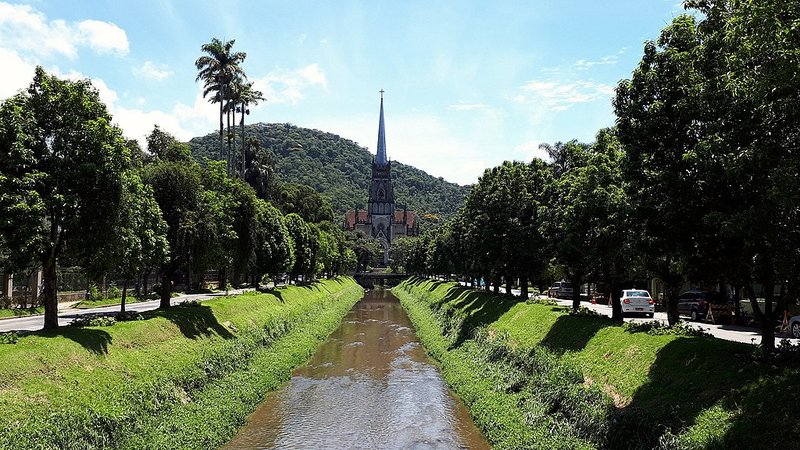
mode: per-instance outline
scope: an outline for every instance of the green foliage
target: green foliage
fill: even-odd
[[[289,124],[259,124],[245,126],[246,137],[255,139],[265,152],[274,155],[276,177],[279,181],[288,182],[309,186],[332,201],[335,223],[341,221],[347,209],[364,208],[367,202],[367,186],[370,179],[372,156],[365,148],[354,142],[329,133],[297,127]],[[447,219],[454,214],[461,205],[468,188],[449,183],[440,178],[433,177],[418,169],[393,160],[392,164],[395,195],[411,210],[416,210],[424,225]],[[194,138],[189,143],[193,153],[198,160],[205,158],[218,159],[219,138],[212,135]],[[263,170],[268,179],[269,170]],[[308,222],[309,217],[303,216]]]
[[[65,328],[56,333],[34,333],[21,337],[16,346],[0,346],[0,358],[11,363],[0,366],[0,382],[21,395],[5,396],[0,403],[0,447],[5,448],[193,448],[218,448],[228,441],[267,392],[278,387],[290,377],[293,369],[306,361],[364,292],[352,281],[345,278],[302,288],[291,287],[280,291],[281,299],[272,294],[260,294],[211,300],[198,307],[144,313],[145,320],[118,323],[112,327]],[[54,375],[47,379],[39,376],[44,370]]]
[[[124,312],[119,312],[114,315],[114,319],[119,322],[144,320],[144,316],[140,313],[136,311],[126,311]]]
[[[9,332],[4,332],[0,333],[0,344],[16,344],[20,338],[20,334],[14,330]]]
[[[712,337],[711,334],[693,326],[689,323],[684,321],[680,321],[673,325],[666,325],[659,321],[649,321],[647,322],[626,322],[622,325],[624,330],[632,333],[643,332],[651,336],[662,335],[687,336],[703,336]]]
[[[595,448],[763,448],[763,432],[770,436],[770,446],[792,447],[799,434],[792,426],[798,419],[793,407],[800,398],[790,387],[800,372],[797,359],[752,360],[752,346],[705,337],[677,327],[672,331],[656,325],[621,326],[609,320],[571,315],[564,308],[516,301],[438,281],[411,279],[394,290],[406,308],[427,351],[440,362],[445,379],[468,406],[476,422],[494,446],[505,448],[572,448],[581,446]],[[656,329],[652,334],[630,330]],[[771,394],[782,388],[782,395]]]
[[[559,304],[557,301],[550,298],[537,298],[533,297],[528,299],[524,302],[527,304],[532,304],[548,306],[558,306]]]
[[[296,279],[298,275],[306,275],[313,274],[316,268],[315,251],[318,245],[318,238],[308,225],[299,215],[293,213],[285,216],[285,225],[289,235],[293,244],[293,252],[295,259],[294,263],[289,271]]]
[[[116,210],[122,200],[123,176],[131,164],[128,148],[120,130],[111,124],[111,117],[88,80],[64,81],[48,74],[38,66],[30,88],[2,102],[0,106],[0,210],[4,211],[4,220],[0,221],[0,232],[8,248],[14,249],[12,265],[18,268],[25,267],[35,260],[42,264],[45,278],[44,302],[46,327],[58,327],[57,314],[55,268],[59,259],[66,256],[75,263],[85,263],[93,256],[99,254],[113,237]]]
[[[79,327],[106,327],[115,325],[117,321],[113,316],[109,316],[98,314],[85,314],[74,319],[70,322],[70,326]]]

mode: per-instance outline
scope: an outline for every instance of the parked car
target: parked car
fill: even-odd
[[[704,320],[707,316],[710,304],[724,304],[728,303],[727,298],[721,293],[696,289],[692,289],[683,293],[679,297],[677,306],[679,315],[687,316],[693,321]]]
[[[655,308],[655,303],[647,290],[623,290],[620,298],[623,315],[627,313],[636,313],[645,314],[651,318],[654,316]]]
[[[789,323],[789,329],[792,336],[792,337],[796,338],[800,338],[800,315],[796,316],[794,316],[790,318]]]
[[[554,285],[549,288],[548,293],[548,297],[554,298],[571,299],[573,294],[573,289],[570,283],[566,281],[562,280],[554,283]]]

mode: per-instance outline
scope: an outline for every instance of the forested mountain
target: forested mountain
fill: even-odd
[[[366,207],[371,171],[372,156],[367,149],[352,141],[331,133],[298,127],[291,124],[271,124],[260,123],[246,126],[246,138],[255,137],[263,147],[270,150],[275,154],[276,177],[279,181],[306,184],[330,198],[337,218],[342,218],[346,210]],[[404,204],[411,210],[416,210],[424,222],[428,223],[447,218],[456,212],[462,204],[469,187],[451,183],[408,165],[392,161],[395,197],[399,208]],[[188,144],[196,158],[218,159],[219,135],[214,132],[205,136],[193,138]]]

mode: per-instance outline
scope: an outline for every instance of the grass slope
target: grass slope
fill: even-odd
[[[51,332],[38,332],[20,338],[16,345],[0,345],[0,448],[213,448],[225,443],[268,391],[289,379],[292,369],[305,362],[362,294],[363,290],[351,279],[336,279],[305,287],[290,287],[267,294],[253,294],[210,300],[199,305],[145,313],[146,320],[118,323],[111,327],[64,328]]]
[[[502,448],[578,448],[796,448],[800,438],[800,392],[793,386],[800,372],[796,363],[764,363],[753,357],[752,346],[704,337],[691,337],[633,332],[602,318],[570,315],[565,308],[521,302],[437,281],[411,279],[394,290],[410,314],[425,347],[442,365],[444,376],[463,399],[492,444]],[[486,411],[489,406],[500,411]]]

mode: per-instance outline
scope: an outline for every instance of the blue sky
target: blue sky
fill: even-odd
[[[201,45],[214,37],[237,40],[234,49],[248,53],[244,66],[248,75],[265,94],[268,101],[252,109],[249,122],[285,122],[338,134],[376,151],[379,91],[384,88],[388,156],[459,184],[475,183],[484,169],[508,160],[528,160],[541,154],[539,143],[573,139],[590,142],[598,129],[614,124],[611,101],[615,84],[630,75],[641,56],[644,41],[656,38],[660,30],[684,10],[677,0],[397,1],[90,1],[54,1],[0,3],[0,98],[8,97],[29,84],[36,63],[63,77],[91,79],[127,136],[140,139],[157,124],[184,140],[216,130],[218,108],[202,98],[194,65]]]

